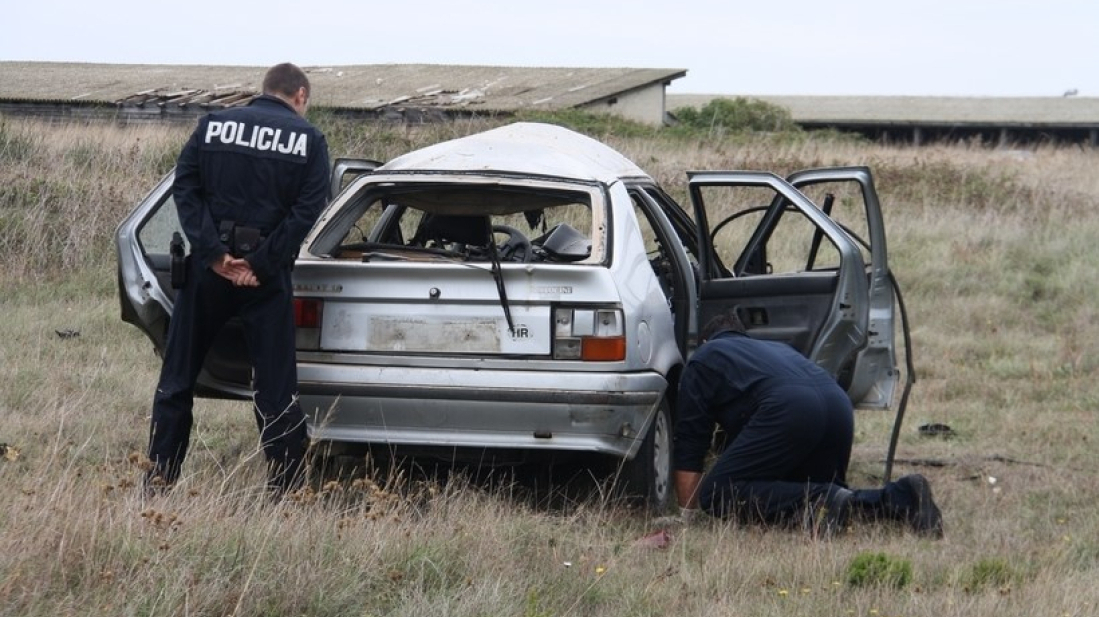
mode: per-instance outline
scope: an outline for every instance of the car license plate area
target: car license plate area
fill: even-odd
[[[426,352],[437,350],[449,352],[484,352],[501,350],[500,332],[496,321],[489,319],[452,319],[434,320],[421,317],[375,318],[371,320],[368,335],[371,348],[377,350]]]
[[[546,355],[550,353],[550,319],[548,307],[511,306],[514,329],[510,330],[501,309],[495,306],[425,307],[406,306],[397,311],[393,305],[364,304],[327,305],[325,314],[321,347],[333,351],[365,351],[387,353],[448,354],[478,354],[482,355],[511,354]]]

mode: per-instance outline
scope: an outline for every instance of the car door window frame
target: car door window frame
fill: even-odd
[[[782,281],[769,276],[753,277],[724,276],[717,264],[717,257],[710,232],[709,219],[701,189],[708,187],[767,187],[776,194],[740,255],[747,255],[763,244],[786,207],[794,207],[828,237],[840,254],[840,269],[836,272],[813,272],[796,275],[798,281],[826,283],[834,285],[830,307],[819,323],[811,324],[814,329],[807,349],[801,350],[832,374],[838,374],[865,343],[868,314],[865,266],[860,249],[843,229],[804,195],[782,178],[769,172],[714,171],[710,172],[688,172],[689,192],[695,208],[702,280],[699,285],[699,312],[705,312],[707,301],[712,299],[720,305],[721,293],[748,293],[783,286]]]

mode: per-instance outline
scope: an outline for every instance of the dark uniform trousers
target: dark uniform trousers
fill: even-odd
[[[301,469],[307,442],[304,416],[297,400],[295,342],[291,277],[288,269],[278,273],[258,287],[238,287],[192,258],[187,282],[178,293],[169,328],[168,344],[153,405],[149,455],[155,467],[148,473],[151,482],[171,485],[176,481],[187,453],[193,420],[194,384],[202,368],[205,357],[220,329],[233,315],[241,318],[246,341],[253,368],[254,410],[268,467],[270,488],[284,491],[294,488],[301,481]]]
[[[853,441],[854,419],[846,394],[836,387],[824,387],[807,379],[804,383],[786,382],[772,401],[762,401],[760,407],[719,457],[703,479],[699,489],[700,506],[715,516],[749,522],[800,524],[816,505],[827,505],[838,490],[846,488],[846,475]],[[872,518],[897,518],[916,505],[910,496],[892,482],[883,488],[853,490],[851,505],[859,513]]]
[[[834,387],[834,381],[822,387],[809,378],[801,382],[786,382],[767,399],[762,400],[745,425],[720,455],[702,481],[699,494],[700,506],[718,516],[773,523],[798,514],[805,505],[827,497],[830,492],[844,486],[853,437],[854,424],[849,401],[843,391]]]

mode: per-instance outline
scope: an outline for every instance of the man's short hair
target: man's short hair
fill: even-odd
[[[721,332],[730,331],[741,333],[745,333],[746,329],[743,323],[734,311],[728,311],[717,315],[709,320],[704,326],[700,332],[700,341],[704,342],[709,340],[714,336]]]
[[[281,63],[270,68],[265,75],[263,83],[263,93],[270,95],[280,95],[286,97],[293,97],[299,89],[304,87],[307,93],[311,92],[309,81],[304,71],[292,63]]]

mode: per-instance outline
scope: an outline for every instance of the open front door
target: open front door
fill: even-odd
[[[763,172],[688,172],[690,193],[698,226],[700,254],[699,325],[721,312],[735,310],[753,337],[785,341],[834,375],[849,390],[853,386],[850,369],[861,350],[867,346],[869,317],[868,284],[863,253],[849,234],[793,186],[776,175]]]
[[[861,408],[888,409],[892,404],[899,376],[896,360],[896,311],[894,281],[888,265],[885,228],[880,204],[869,168],[860,166],[806,170],[790,175],[787,180],[818,205],[857,242],[867,267],[869,316],[867,344],[850,367],[849,392]]]
[[[116,231],[116,246],[118,254],[118,280],[122,319],[138,327],[152,342],[158,355],[163,355],[175,295],[170,276],[170,246],[174,233],[178,232],[186,244],[186,237],[182,231],[171,190],[174,175],[169,173],[122,222]],[[244,337],[238,320],[231,320],[222,330],[208,355],[195,392],[202,396],[231,398],[250,397],[251,366]]]

